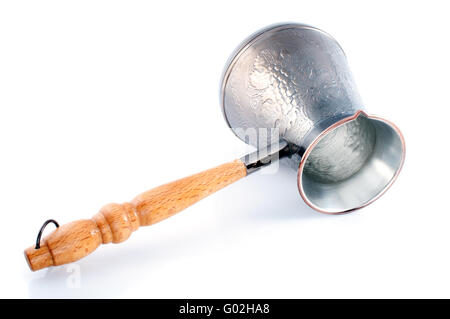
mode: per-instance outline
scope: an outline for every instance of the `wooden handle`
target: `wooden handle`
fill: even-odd
[[[33,246],[26,249],[25,254],[30,269],[34,271],[47,267],[60,265],[76,261],[93,252],[100,244],[117,243],[124,241],[136,230],[141,226],[151,225],[169,217],[222,188],[244,177],[247,173],[245,164],[241,160],[236,160],[191,176],[160,186],[139,195],[129,203],[119,204],[109,204],[105,206],[91,219],[75,221],[61,226],[44,238],[41,242],[41,246],[38,250]]]

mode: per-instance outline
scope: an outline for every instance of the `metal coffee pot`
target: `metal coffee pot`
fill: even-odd
[[[114,203],[104,206],[93,218],[75,221],[61,226],[53,220],[44,222],[35,244],[25,250],[25,257],[32,271],[75,261],[91,253],[101,244],[122,242],[141,226],[151,225],[171,216],[216,191],[279,159],[296,169],[299,193],[307,204],[318,211],[331,214],[349,212],[368,205],[381,196],[395,180],[401,169],[405,155],[404,139],[398,128],[387,120],[366,113],[347,64],[345,54],[337,42],[328,34],[311,26],[296,24],[282,24],[263,29],[251,36],[240,45],[230,59],[225,69],[221,86],[221,104],[227,123],[239,138],[257,147],[258,151],[245,157],[179,180],[160,186],[139,195],[130,202],[119,204]],[[46,225],[51,222],[55,223],[57,229],[41,240],[41,235]],[[261,147],[261,139],[267,146]]]
[[[298,24],[283,24],[266,28],[252,35],[240,45],[232,56],[225,70],[221,87],[221,104],[228,124],[240,139],[245,140],[245,132],[252,128],[277,128],[276,136],[299,150],[289,157],[290,165],[298,170],[298,186],[300,194],[307,204],[320,212],[331,213],[348,212],[365,206],[377,199],[395,180],[403,164],[405,153],[405,144],[401,133],[395,125],[384,119],[368,115],[358,93],[343,50],[330,35],[314,27]]]

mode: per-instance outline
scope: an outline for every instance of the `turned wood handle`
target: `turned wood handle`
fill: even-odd
[[[100,244],[117,243],[124,241],[136,230],[141,226],[151,225],[169,217],[222,188],[246,176],[247,172],[245,164],[240,159],[155,188],[139,195],[129,203],[105,205],[92,219],[80,220],[63,225],[44,238],[39,249],[34,246],[25,249],[25,255],[30,269],[34,271],[47,267],[60,265],[76,261],[93,252]]]

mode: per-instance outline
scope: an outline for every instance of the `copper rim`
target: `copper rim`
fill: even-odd
[[[352,212],[367,206],[375,201],[379,198],[390,188],[397,178],[403,166],[405,158],[406,148],[404,137],[399,128],[391,122],[383,118],[376,116],[367,114],[365,111],[359,110],[353,115],[345,118],[335,123],[320,133],[308,147],[303,155],[298,168],[297,183],[300,194],[306,204],[315,210],[321,213],[333,215],[344,214]],[[324,136],[331,131],[340,126],[359,117],[361,115],[368,117],[366,118],[377,120],[386,123],[394,129],[400,138],[402,146],[402,155],[400,164],[394,175],[388,184],[379,193],[366,203],[358,207],[343,211],[337,212],[330,212],[319,208],[309,201],[303,190],[301,180],[304,166],[309,154],[315,146],[321,139]]]

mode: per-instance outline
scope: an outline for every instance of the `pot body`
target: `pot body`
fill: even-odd
[[[221,103],[225,117],[230,127],[240,139],[245,140],[245,131],[250,128],[277,128],[279,137],[305,150],[315,137],[326,128],[344,118],[353,115],[359,110],[363,110],[363,105],[357,90],[344,53],[340,46],[331,36],[320,30],[309,26],[297,24],[285,24],[266,28],[251,36],[240,45],[232,56],[225,70],[221,87]]]
[[[255,33],[238,46],[226,66],[222,79],[220,96],[223,113],[229,126],[240,139],[259,148],[262,144],[256,139],[248,138],[254,129],[265,129],[269,144],[281,140],[296,147],[297,152],[285,160],[289,165],[298,169],[298,182],[300,193],[309,205],[319,211],[333,213],[350,211],[364,206],[378,198],[397,176],[404,160],[404,141],[399,130],[388,121],[367,115],[350,71],[344,51],[330,35],[314,27],[300,24],[282,24],[269,27]],[[378,184],[355,195],[349,194],[369,182]],[[392,153],[389,158],[382,159],[383,153],[390,149]],[[388,169],[381,168],[380,161],[387,165]]]

